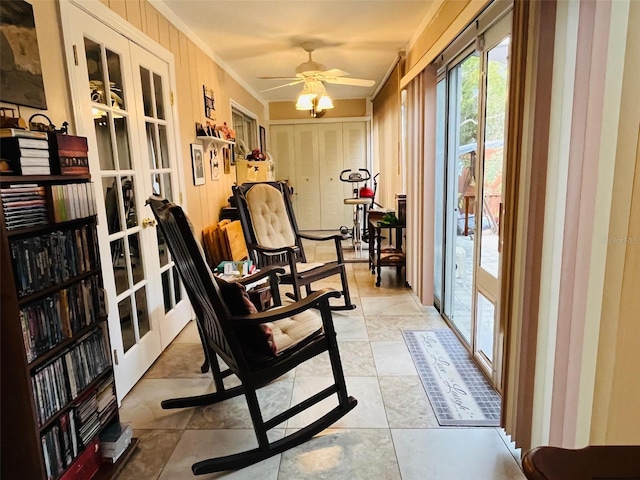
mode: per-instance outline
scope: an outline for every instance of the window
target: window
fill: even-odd
[[[247,153],[256,148],[259,148],[259,144],[257,132],[257,121],[255,117],[253,117],[234,106],[232,106],[232,120],[233,128],[236,133],[236,142],[240,145],[240,140],[244,143]]]

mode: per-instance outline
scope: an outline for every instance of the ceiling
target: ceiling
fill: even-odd
[[[267,92],[260,91],[288,82],[280,80],[260,80],[258,76],[294,76],[296,66],[307,60],[307,53],[300,47],[303,42],[313,41],[317,47],[312,60],[324,64],[329,69],[335,68],[344,70],[354,78],[372,79],[377,83],[372,87],[353,87],[331,84],[326,86],[331,98],[356,98],[369,97],[374,93],[396,59],[399,52],[405,49],[435,0],[349,0],[345,1],[323,0],[294,0],[284,1],[262,0],[156,0],[152,3],[182,28],[187,27],[226,65],[221,65],[244,81],[263,101],[294,101],[302,89],[300,84]]]

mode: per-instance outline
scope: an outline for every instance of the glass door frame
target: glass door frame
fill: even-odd
[[[496,290],[487,291],[486,282],[482,280],[478,281],[478,276],[488,275],[480,266],[481,234],[474,239],[473,252],[473,285],[471,285],[471,337],[469,343],[447,313],[452,311],[455,274],[451,267],[455,265],[454,239],[451,238],[452,227],[449,209],[454,208],[456,187],[456,176],[451,174],[450,158],[452,145],[452,133],[449,128],[451,117],[451,81],[450,72],[457,67],[476,51],[480,58],[478,118],[476,152],[483,152],[483,155],[477,154],[475,160],[475,169],[476,175],[483,170],[482,160],[484,155],[484,128],[486,109],[486,78],[484,74],[489,50],[498,45],[505,36],[498,33],[506,27],[506,35],[510,35],[511,9],[501,13],[478,35],[466,44],[465,48],[458,48],[457,54],[451,55],[444,62],[444,56],[440,56],[441,63],[438,70],[437,85],[444,81],[444,116],[445,128],[441,139],[444,143],[443,153],[437,152],[435,160],[445,162],[443,170],[444,176],[435,180],[444,182],[442,232],[442,254],[441,291],[434,293],[435,304],[443,317],[455,332],[486,375],[497,389],[501,392],[503,343],[505,326],[499,311],[500,277],[496,279],[497,295],[492,295]],[[477,348],[477,326],[478,292],[489,299],[494,306],[493,352],[491,361]],[[474,220],[482,226],[483,203],[480,195],[484,177],[476,178],[477,185]],[[498,243],[502,243],[502,232]],[[436,125],[441,120],[436,117]],[[505,115],[508,114],[505,103]],[[440,273],[434,270],[434,276]]]

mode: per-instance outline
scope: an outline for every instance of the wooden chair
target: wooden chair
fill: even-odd
[[[150,197],[148,201],[161,229],[195,312],[198,326],[215,382],[216,392],[197,396],[162,401],[162,407],[166,409],[209,405],[241,394],[245,395],[258,444],[257,448],[228,456],[207,459],[194,464],[191,469],[195,475],[219,471],[239,469],[258,462],[303,443],[335,422],[356,406],[357,401],[347,393],[329,302],[329,298],[339,298],[339,292],[329,289],[316,292],[293,304],[259,313],[236,314],[243,308],[230,298],[239,295],[241,304],[246,300],[243,295],[243,288],[234,283],[219,282],[212,274],[194,237],[187,218],[180,207],[156,197]],[[268,420],[263,419],[256,391],[300,364],[325,351],[329,354],[334,381],[332,385]],[[337,394],[337,406],[307,426],[277,441],[268,441],[267,432],[288,419],[334,394]],[[276,304],[280,299],[277,290],[277,273],[282,273],[282,268],[270,267],[243,279],[244,284],[269,276]],[[242,385],[226,389],[222,379],[234,373]],[[222,372],[217,358],[221,358],[228,367]]]
[[[299,231],[293,210],[289,186],[284,182],[264,182],[260,183],[248,183],[232,187],[250,256],[258,266],[276,265],[285,267],[285,273],[279,278],[282,284],[293,285],[292,299],[298,300],[302,298],[302,288],[304,287],[308,296],[312,293],[311,283],[331,276],[340,275],[344,305],[332,306],[332,310],[350,310],[356,307],[351,303],[342,247],[343,237],[339,234],[321,237],[303,234]],[[333,241],[335,245],[336,260],[323,263],[308,263],[306,257],[303,244],[303,239],[321,242]]]
[[[525,452],[522,461],[523,470],[527,480],[640,480],[640,446],[616,446],[605,445],[601,446],[590,446],[580,449],[568,449],[548,446],[538,447]]]

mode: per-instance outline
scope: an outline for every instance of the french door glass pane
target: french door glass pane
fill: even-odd
[[[132,313],[131,298],[128,296],[118,303],[118,309],[120,321],[123,349],[125,353],[134,345],[136,344],[136,340]]]
[[[153,75],[154,89],[156,105],[156,113],[158,119],[165,119],[164,104],[163,90],[162,83],[162,79],[159,74],[154,73]]]
[[[125,108],[123,89],[122,77],[120,59],[119,55],[107,49],[106,51],[107,63],[107,67],[109,76],[110,106],[124,110]]]
[[[124,292],[129,288],[128,271],[128,266],[126,260],[126,255],[123,238],[119,238],[111,242],[111,256],[113,264],[114,275],[116,288],[116,294],[119,295]]]
[[[119,168],[123,170],[127,170],[131,169],[131,160],[129,140],[128,125],[127,118],[123,116],[114,116],[114,124],[118,157]]]
[[[162,195],[167,199],[170,201],[173,201],[173,196],[171,182],[171,174],[167,173],[163,173],[165,174],[162,174]]]
[[[136,308],[137,306],[136,314],[138,326],[139,336],[140,339],[143,338],[146,333],[150,331],[150,323],[147,304],[148,306],[146,291],[146,287],[142,287],[136,291],[135,296]]]
[[[148,150],[149,156],[150,168],[155,169],[159,168],[158,159],[157,160],[158,151],[156,143],[155,127],[153,123],[147,122],[145,128],[146,126],[146,133]]]
[[[101,45],[89,39],[84,38],[85,53],[87,64],[91,102],[106,104],[106,97],[104,89],[104,76],[103,61]]]
[[[110,113],[93,107],[94,124],[98,149],[98,154],[101,170],[111,170],[115,169],[114,152],[113,153],[110,123]]]
[[[174,267],[172,270],[173,272],[174,292],[175,302],[176,304],[180,302],[182,298],[181,282],[177,271]]]
[[[158,125],[158,129],[160,148],[160,154],[161,164],[162,168],[169,168],[170,165],[169,160],[168,146],[167,137],[167,129],[165,125]]]
[[[138,219],[135,205],[135,193],[134,176],[124,176],[122,179],[122,188],[124,212],[124,216],[127,228],[132,228],[138,225]]]
[[[163,293],[165,312],[166,313],[172,309],[171,289],[170,280],[170,274],[171,270],[167,270],[162,273],[162,279]]]
[[[133,283],[135,284],[143,280],[144,280],[144,270],[142,262],[143,260],[143,249],[141,248],[140,237],[139,233],[135,233],[128,236],[131,265],[133,277]]]
[[[149,117],[153,117],[153,106],[152,93],[151,86],[150,73],[146,68],[140,66],[140,73],[141,79],[142,91],[144,110],[144,115]]]
[[[112,234],[123,229],[120,220],[121,202],[121,198],[117,188],[118,182],[118,178],[114,176],[112,177],[103,177],[102,180],[104,196],[104,202],[107,220],[108,232]]]

